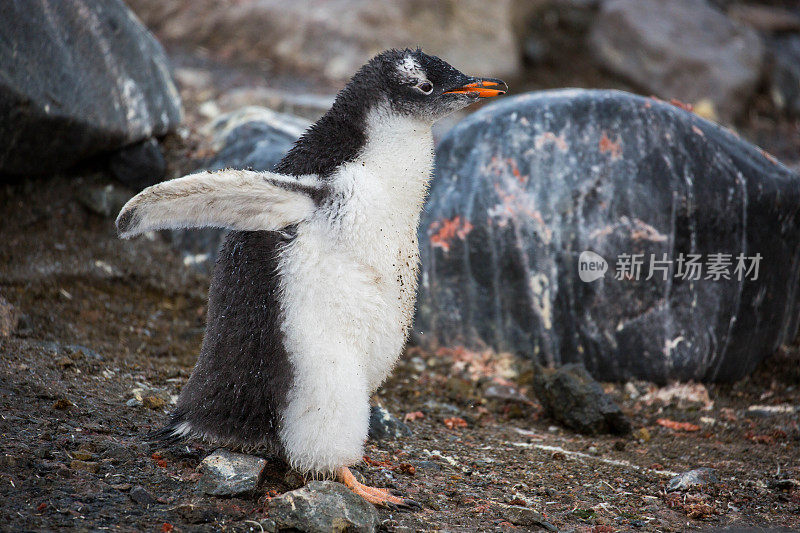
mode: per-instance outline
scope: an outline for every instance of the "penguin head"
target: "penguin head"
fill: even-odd
[[[353,78],[348,87],[374,91],[383,100],[388,102],[394,112],[410,116],[418,120],[431,123],[481,99],[505,94],[507,86],[502,80],[491,78],[479,78],[466,75],[436,56],[425,54],[420,49],[388,50],[376,56],[360,69]]]

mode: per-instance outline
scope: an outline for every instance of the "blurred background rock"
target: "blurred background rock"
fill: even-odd
[[[402,0],[398,2],[349,0],[285,2],[274,0],[129,0],[129,5],[170,50],[178,80],[190,109],[195,98],[209,97],[214,75],[227,79],[216,107],[228,110],[246,104],[269,104],[293,111],[303,107],[310,119],[328,103],[298,96],[298,92],[333,93],[367,58],[388,47],[420,44],[426,51],[443,56],[465,71],[509,78],[513,92],[562,87],[615,88],[689,103],[700,116],[741,128],[754,142],[769,146],[772,152],[792,166],[800,159],[796,121],[800,114],[800,5],[794,0],[753,1],[717,0],[500,0],[495,2]],[[261,79],[247,79],[210,68],[215,63],[225,71],[232,65],[256,67]],[[212,104],[202,108],[207,115],[218,111]]]

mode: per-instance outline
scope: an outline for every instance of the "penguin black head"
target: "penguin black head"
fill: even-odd
[[[393,49],[384,52],[376,56],[361,68],[353,77],[348,87],[355,94],[372,91],[372,99],[385,99],[395,112],[411,116],[419,120],[431,123],[480,99],[504,94],[507,90],[507,85],[502,80],[491,78],[479,78],[467,76],[440,58],[423,53],[420,49],[412,50],[408,49],[400,50]],[[345,97],[349,91],[343,91]]]
[[[338,94],[331,109],[305,132],[295,145],[275,168],[276,172],[293,175],[317,174],[325,179],[342,164],[353,160],[367,142],[369,115],[379,110],[380,120],[391,122],[392,118],[407,118],[428,125],[483,98],[505,94],[507,85],[499,79],[469,77],[437,57],[423,53],[420,49],[393,50],[380,53],[360,68],[350,81]]]

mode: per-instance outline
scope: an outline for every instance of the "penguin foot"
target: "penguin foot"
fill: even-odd
[[[416,502],[396,496],[388,489],[382,489],[361,484],[347,467],[342,467],[336,471],[337,480],[343,484],[352,491],[374,505],[395,508],[404,508],[421,507]]]

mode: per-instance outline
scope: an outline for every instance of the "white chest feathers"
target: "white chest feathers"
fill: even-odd
[[[332,465],[358,460],[368,424],[369,396],[387,376],[403,348],[413,317],[419,259],[416,232],[432,169],[433,144],[429,125],[406,122],[395,124],[378,122],[369,132],[367,144],[358,159],[345,165],[331,179],[332,192],[330,204],[319,209],[313,218],[299,225],[296,236],[281,253],[280,270],[282,287],[281,302],[284,319],[283,333],[288,355],[295,370],[295,384],[291,391],[282,436],[292,462],[302,470],[324,471]],[[319,451],[321,441],[327,442],[324,454]]]

